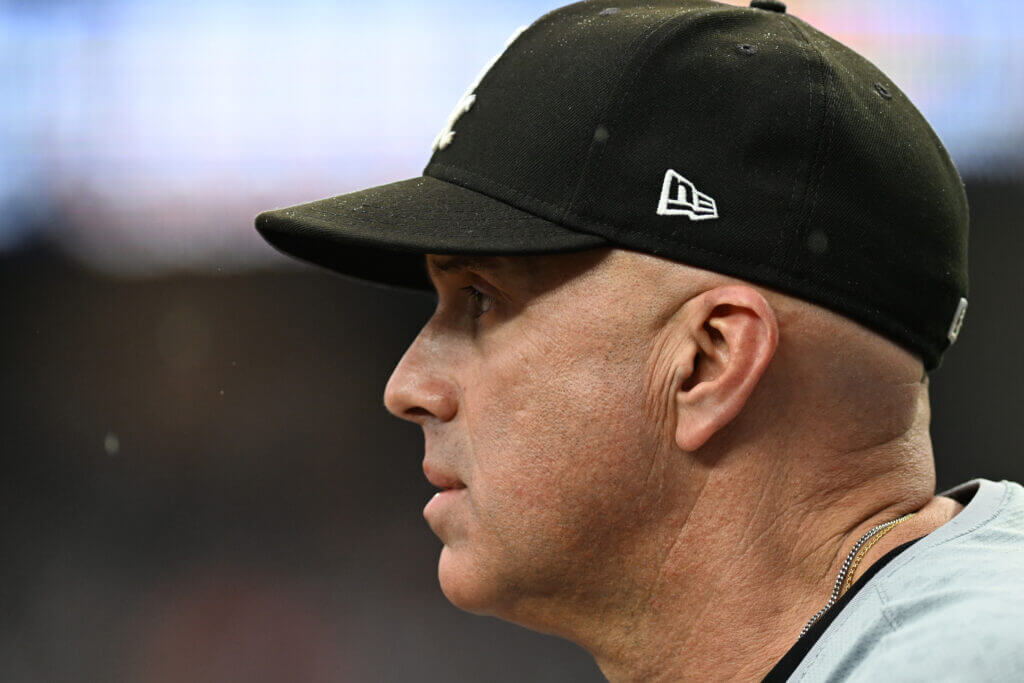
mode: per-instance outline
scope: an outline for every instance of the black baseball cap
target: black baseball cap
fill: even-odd
[[[940,139],[902,91],[868,60],[788,13],[777,0],[754,0],[749,8],[701,0],[589,0],[557,9],[517,32],[468,89],[433,143],[433,152],[423,176],[260,214],[255,227],[277,249],[349,276],[400,287],[431,290],[422,254],[512,255],[576,251],[609,245],[644,252],[771,287],[846,315],[920,355],[927,369],[937,368],[944,350],[956,339],[966,307],[968,206],[962,182]]]

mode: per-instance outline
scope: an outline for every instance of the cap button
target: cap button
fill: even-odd
[[[751,0],[750,7],[778,13],[786,13],[786,5],[778,0]]]

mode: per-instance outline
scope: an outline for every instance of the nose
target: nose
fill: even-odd
[[[409,347],[388,380],[384,394],[384,404],[388,411],[397,417],[422,425],[432,418],[445,422],[451,420],[457,412],[457,390],[454,382],[443,373],[443,357],[424,329]]]

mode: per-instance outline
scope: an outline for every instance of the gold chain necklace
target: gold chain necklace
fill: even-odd
[[[812,617],[802,629],[800,637],[804,636],[811,627],[826,611],[832,607],[841,595],[852,583],[852,571],[856,569],[867,550],[879,539],[896,525],[911,517],[917,513],[908,513],[908,514],[886,523],[875,526],[864,534],[853,547],[844,562],[835,582],[831,596],[827,604]],[[864,548],[864,543],[873,538],[872,542]],[[848,572],[850,576],[849,580],[845,582]]]
[[[841,597],[853,584],[856,571],[860,563],[863,558],[873,545],[877,543],[881,538],[903,521],[907,519],[915,513],[911,514],[894,521],[888,526],[882,529],[867,542],[861,549],[854,558],[839,597]]]

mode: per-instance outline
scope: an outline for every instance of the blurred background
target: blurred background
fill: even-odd
[[[453,104],[514,29],[562,3],[532,0],[514,2],[259,0],[9,0],[0,2],[0,438],[4,468],[0,489],[3,561],[0,565],[0,681],[601,681],[588,655],[572,644],[455,610],[436,587],[438,545],[420,514],[433,490],[421,474],[422,440],[418,427],[389,417],[382,405],[383,384],[432,309],[433,297],[368,287],[280,256],[258,238],[251,220],[259,211],[418,175]],[[790,11],[862,52],[910,94],[947,144],[966,181],[971,205],[971,306],[961,339],[932,378],[933,426],[940,491],[973,477],[1024,480],[1019,420],[1024,404],[1021,303],[1024,291],[1024,36],[1017,1],[866,0],[830,3],[791,0]]]

